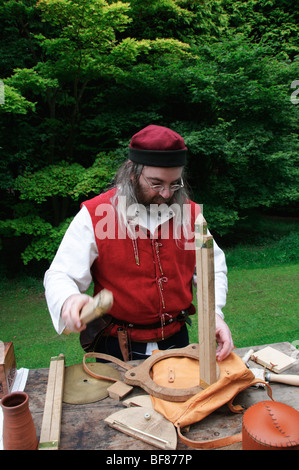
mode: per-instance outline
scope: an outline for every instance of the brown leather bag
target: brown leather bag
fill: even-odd
[[[192,424],[199,422],[214,411],[226,404],[232,412],[241,413],[245,410],[240,406],[233,404],[233,400],[240,392],[257,383],[263,383],[267,388],[268,394],[272,400],[272,390],[266,382],[255,378],[253,374],[245,365],[239,356],[232,352],[226,359],[218,363],[220,371],[219,379],[214,383],[185,401],[170,401],[156,397],[150,394],[153,403],[154,409],[175,425],[180,439],[187,446],[200,449],[210,449],[222,447],[242,441],[242,433],[224,438],[201,442],[192,440],[183,435],[182,429]],[[162,355],[161,359],[154,363],[150,372],[157,389],[190,389],[199,384],[199,361],[185,356],[171,356],[170,349],[165,358],[160,350],[155,352]],[[115,381],[115,379],[98,375],[89,370],[86,359],[95,358],[107,360],[117,364],[131,373],[138,369],[114,357],[101,353],[86,353],[83,359],[83,367],[87,373],[98,379],[105,379]],[[143,386],[146,384],[139,383],[140,387],[148,391],[148,386]],[[143,364],[151,360],[151,356]]]
[[[80,344],[84,351],[88,352],[92,352],[96,348],[97,342],[102,336],[107,327],[112,323],[112,316],[106,313],[105,315],[97,318],[86,325],[86,329],[80,333]]]
[[[210,449],[222,447],[238,442],[242,441],[242,433],[227,437],[208,441],[200,442],[188,438],[182,433],[182,429],[192,424],[199,422],[226,403],[232,412],[241,413],[244,411],[242,407],[233,404],[233,400],[240,392],[257,383],[262,383],[267,386],[268,394],[272,400],[272,391],[268,384],[255,378],[253,374],[245,365],[239,356],[232,352],[226,359],[218,363],[220,371],[219,379],[213,384],[209,386],[184,402],[172,402],[151,396],[154,408],[165,417],[174,424],[177,429],[178,435],[181,441],[188,446],[199,449]],[[171,357],[158,362],[153,367],[153,378],[154,382],[164,387],[181,388],[193,387],[195,383],[199,383],[199,371],[198,362],[188,358]]]

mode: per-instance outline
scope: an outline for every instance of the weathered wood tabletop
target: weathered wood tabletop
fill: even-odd
[[[62,412],[60,450],[127,450],[159,450],[154,447],[112,428],[103,420],[113,413],[124,408],[123,403],[108,397],[95,403],[80,405],[74,405],[63,403]],[[188,437],[198,440],[206,440],[224,437],[241,432],[242,422],[242,415],[232,413],[227,406],[223,406],[199,423],[191,426]],[[48,369],[32,369],[29,373],[25,390],[29,396],[29,405],[39,438],[44,408],[48,377]],[[299,387],[275,383],[270,383],[273,394],[273,399],[289,405],[299,411]],[[242,405],[246,409],[257,402],[270,399],[264,389],[251,387],[238,395],[234,402]],[[299,351],[289,343],[277,343],[270,346],[291,356],[296,359],[295,364],[283,373],[299,375]],[[241,358],[251,348],[247,347],[234,350]],[[222,449],[238,450],[242,449],[241,442]],[[193,450],[182,443],[178,440],[177,450]],[[135,386],[132,394],[138,395],[146,393],[141,389]],[[253,346],[255,352],[267,345]],[[262,367],[255,364],[251,362],[251,367]],[[131,365],[137,365],[140,361],[134,361]]]

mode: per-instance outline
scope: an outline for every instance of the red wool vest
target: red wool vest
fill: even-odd
[[[178,240],[173,238],[173,218],[169,222],[169,229],[166,236],[161,225],[157,231],[157,236],[153,237],[149,231],[141,230],[139,226],[134,227],[138,235],[135,240],[126,232],[121,232],[116,211],[110,199],[115,195],[115,189],[111,190],[83,203],[88,210],[92,220],[99,255],[92,266],[92,272],[94,284],[94,296],[104,287],[113,293],[114,300],[112,308],[109,313],[120,323],[109,328],[109,335],[117,336],[117,329],[124,322],[128,322],[132,341],[158,341],[172,335],[181,329],[183,322],[175,321],[168,323],[171,319],[177,317],[181,310],[191,308],[190,314],[196,311],[192,303],[192,279],[195,268],[194,238],[189,240]],[[191,208],[191,227],[194,227],[195,216],[200,212],[200,206],[189,200],[189,211]],[[134,325],[154,325],[155,328],[134,328]]]

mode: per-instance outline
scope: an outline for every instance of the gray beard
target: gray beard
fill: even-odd
[[[150,198],[145,195],[141,188],[139,183],[138,182],[134,184],[133,183],[134,192],[136,197],[137,203],[142,205],[147,208],[148,208],[153,204],[165,204],[169,206],[175,203],[176,199],[174,194],[169,198],[166,199],[157,193],[155,196]]]

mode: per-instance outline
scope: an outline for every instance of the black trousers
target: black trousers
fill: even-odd
[[[179,348],[186,347],[189,343],[189,338],[188,331],[186,325],[183,325],[180,331],[176,333],[172,336],[164,340],[157,342],[159,350],[163,350]],[[96,347],[95,352],[104,353],[123,360],[123,357],[119,345],[118,338],[108,336],[104,337],[104,335],[97,343]],[[131,342],[130,360],[134,360],[145,359],[150,356],[145,354],[147,345],[147,343]]]

